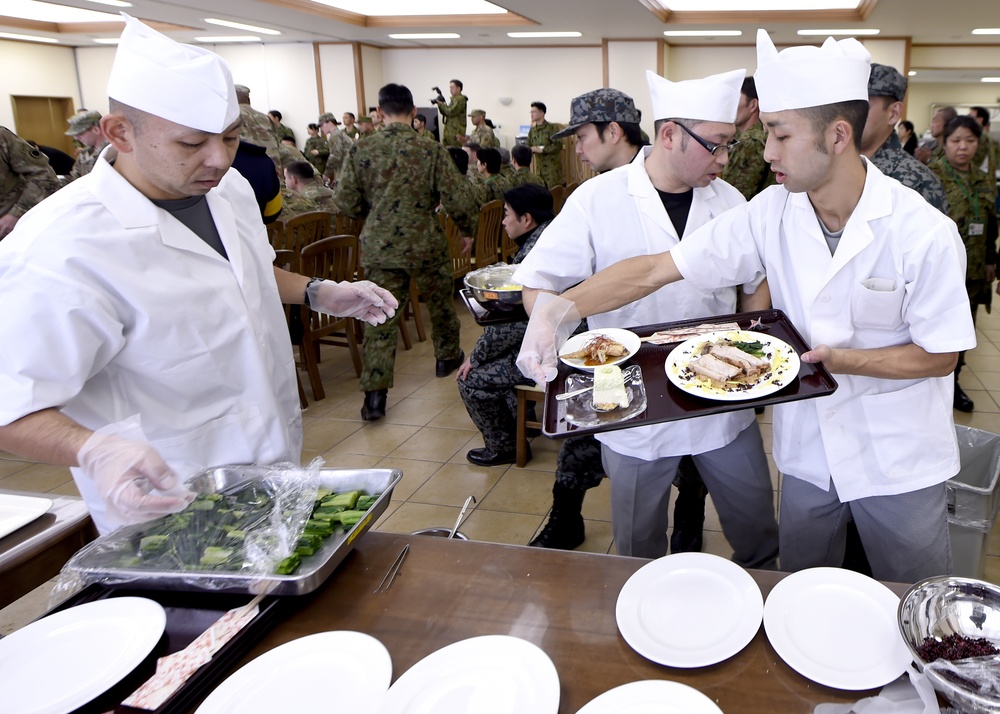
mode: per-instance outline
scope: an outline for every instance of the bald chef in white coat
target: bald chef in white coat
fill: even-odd
[[[656,122],[654,144],[641,150],[632,163],[584,182],[572,195],[515,273],[514,280],[525,286],[525,304],[531,304],[539,291],[560,293],[602,269],[630,256],[654,254],[676,245],[701,225],[746,201],[737,190],[717,177],[726,162],[744,75],[743,69],[700,79],[674,83],[650,71],[647,75]],[[718,511],[723,531],[734,550],[734,561],[746,567],[774,566],[778,549],[773,489],[758,427],[752,409],[600,434],[603,464],[611,485],[612,524],[617,554],[653,558],[667,555],[668,499],[680,458],[691,454]],[[624,307],[592,315],[588,322],[591,328],[632,326],[736,312],[737,285],[745,283],[746,300],[763,299],[762,304],[747,309],[768,308],[765,288],[758,291],[760,276],[703,292],[681,282]],[[552,295],[537,295],[543,301]]]
[[[762,120],[769,131],[764,155],[779,183],[707,225],[667,253],[623,262],[564,294],[584,316],[625,304],[680,278],[705,291],[766,273],[774,306],[785,311],[813,349],[801,356],[804,362],[824,362],[837,377],[840,388],[828,397],[777,405],[774,412],[774,458],[783,476],[779,519],[781,567],[786,570],[842,564],[848,515],[854,518],[875,578],[906,583],[951,572],[945,481],[960,470],[952,413],[953,368],[959,351],[976,345],[964,284],[965,253],[954,223],[909,189],[887,177],[860,155],[860,139],[867,114],[869,53],[854,39],[777,51],[764,30],[758,32],[758,66],[755,75]],[[521,355],[538,370],[555,360],[552,343],[529,326]]]
[[[31,458],[69,466],[100,532],[183,508],[189,497],[181,482],[199,468],[228,463],[299,461],[302,437],[293,357],[281,302],[310,304],[316,310],[381,323],[397,304],[391,295],[370,283],[339,284],[277,271],[251,187],[230,167],[239,139],[239,110],[229,68],[223,59],[206,50],[176,43],[128,16],[109,81],[110,111],[100,126],[119,156],[113,166],[102,156],[93,171],[29,211],[0,246],[0,304],[5,305],[0,337],[0,448]]]

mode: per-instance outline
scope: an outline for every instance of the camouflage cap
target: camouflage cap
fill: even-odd
[[[486,114],[485,110],[479,109],[474,109],[474,110],[470,112],[468,116],[475,116],[480,115],[485,116]]]
[[[69,128],[64,135],[72,136],[76,136],[83,133],[99,123],[102,117],[99,111],[93,111],[81,112],[69,118],[68,121]]]
[[[336,118],[333,113],[327,112],[320,115],[317,120],[317,124],[321,125],[327,122],[331,122],[335,125],[339,124],[339,122]]]
[[[601,88],[573,98],[571,105],[571,116],[568,125],[562,130],[553,135],[552,139],[561,139],[574,133],[576,129],[588,123],[599,122],[640,123],[639,114],[631,97],[618,90],[611,88]]]
[[[363,123],[372,123],[372,120],[370,116],[363,114],[356,119],[356,123],[360,124]]]
[[[868,85],[868,92],[870,96],[880,96],[891,97],[898,101],[902,101],[905,96],[909,80],[893,67],[881,64],[872,63]]]
[[[234,87],[235,91],[239,94],[243,94],[250,95],[250,89],[245,85],[239,84],[235,84]]]

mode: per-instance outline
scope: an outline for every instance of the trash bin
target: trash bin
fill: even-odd
[[[988,539],[1000,505],[1000,491],[997,487],[1000,474],[1000,435],[963,426],[955,426],[960,450],[961,469],[959,473],[947,482],[948,518],[954,570],[955,575],[980,579],[984,578]]]

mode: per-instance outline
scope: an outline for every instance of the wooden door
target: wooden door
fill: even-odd
[[[42,145],[59,149],[75,157],[75,149],[71,137],[64,135],[68,127],[67,119],[74,114],[72,98],[58,97],[12,96],[15,124],[14,131],[25,140],[30,140]]]

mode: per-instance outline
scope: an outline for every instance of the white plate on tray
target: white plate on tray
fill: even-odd
[[[879,687],[893,681],[903,673],[912,658],[900,634],[897,623],[898,596],[876,580],[852,571],[836,568],[821,567],[796,572],[781,580],[769,594],[764,610],[764,627],[769,641],[776,652],[790,667],[814,682],[839,689],[861,690]]]
[[[4,537],[42,516],[52,507],[52,501],[48,498],[18,495],[14,494],[0,494],[0,538]]]
[[[42,618],[0,640],[0,709],[21,714],[61,714],[77,709],[117,684],[146,658],[159,641],[165,629],[166,617],[163,607],[152,600],[135,597],[113,597],[76,606]]]
[[[681,553],[663,557],[646,564],[632,575],[621,589],[616,606],[616,619],[622,638],[639,654],[656,663],[681,668],[702,667],[720,662],[738,653],[753,639],[760,627],[763,609],[763,600],[759,587],[747,571],[727,559],[704,553]]]
[[[647,406],[647,398],[640,367],[636,364],[628,366],[622,370],[626,392],[630,400],[628,406],[606,411],[595,410],[593,406],[593,391],[588,391],[565,400],[565,420],[579,427],[592,427],[611,424],[631,419],[643,413]],[[574,372],[567,376],[565,383],[565,393],[593,386],[594,378],[592,373],[584,373]]]
[[[579,710],[576,714],[723,714],[722,710],[708,697],[690,686],[667,680],[644,680],[630,683],[616,687],[598,696]]]
[[[670,352],[664,364],[667,379],[680,389],[703,398],[722,401],[741,401],[770,395],[782,389],[792,382],[797,375],[801,365],[799,356],[789,344],[775,337],[762,333],[744,330],[713,332],[684,341]],[[687,366],[697,358],[704,345],[721,339],[734,338],[747,342],[758,341],[762,343],[765,356],[772,364],[772,370],[754,385],[735,385],[724,388],[716,386],[704,378],[699,378]]]
[[[573,368],[593,373],[595,365],[587,365],[584,360],[566,358],[562,356],[582,349],[597,336],[603,336],[620,343],[626,348],[627,354],[620,357],[608,359],[604,365],[617,365],[631,358],[638,351],[641,346],[640,338],[633,332],[618,328],[601,328],[577,334],[571,337],[565,342],[558,352],[560,360],[565,364]]]
[[[205,700],[197,710],[197,714],[271,714],[279,712],[324,711],[323,701],[336,706],[328,711],[361,712],[376,711],[391,682],[392,666],[390,654],[380,641],[367,634],[351,631],[329,631],[302,637],[271,650],[251,661],[222,682]]]
[[[559,706],[560,688],[557,672],[550,658],[536,645],[517,637],[500,635],[488,635],[459,641],[434,652],[412,666],[390,687],[378,712],[382,714],[556,714]]]

